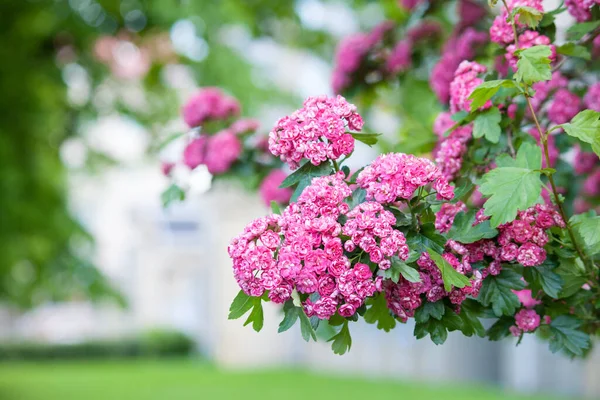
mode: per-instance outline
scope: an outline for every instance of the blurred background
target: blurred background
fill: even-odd
[[[352,352],[342,357],[333,355],[326,342],[305,344],[298,329],[276,334],[281,312],[276,307],[266,308],[265,327],[260,334],[227,317],[228,306],[237,292],[226,250],[227,243],[251,220],[268,210],[257,197],[233,182],[212,183],[207,171],[174,170],[176,180],[190,190],[186,201],[163,208],[160,197],[169,182],[160,169],[160,162],[175,162],[185,145],[179,138],[186,128],[180,117],[180,105],[201,86],[218,86],[241,101],[243,115],[258,119],[266,133],[278,118],[298,108],[305,96],[331,93],[330,79],[335,45],[343,38],[403,13],[396,0],[335,0],[0,0],[0,399],[87,399],[240,398],[323,398],[335,395],[350,398],[393,394],[408,399],[569,398],[600,397],[600,355],[598,351],[582,362],[554,355],[532,337],[526,337],[517,349],[513,341],[494,343],[452,334],[444,346],[414,339],[410,322],[387,335],[371,326],[354,324]],[[359,99],[369,105],[366,119],[370,129],[392,138],[402,130],[391,92],[380,93],[379,100]],[[374,158],[377,151],[361,146],[352,161],[360,165]],[[548,1],[553,9],[560,1]]]

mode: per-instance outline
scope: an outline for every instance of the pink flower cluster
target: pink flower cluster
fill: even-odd
[[[347,252],[353,252],[357,247],[368,254],[371,262],[378,264],[379,268],[383,270],[389,269],[391,265],[390,257],[397,256],[402,260],[407,260],[409,253],[409,249],[406,244],[406,240],[402,232],[396,230],[392,227],[396,222],[395,216],[389,211],[385,210],[381,204],[376,202],[365,202],[358,205],[347,214],[347,220],[343,227],[342,233],[350,238],[344,242],[344,247]]]
[[[531,332],[535,331],[540,324],[540,317],[535,310],[529,309],[522,309],[515,314],[516,325],[509,328],[512,335],[518,337],[524,332]]]
[[[553,97],[552,101],[549,106],[547,112],[548,119],[556,124],[562,124],[570,121],[582,108],[582,102],[580,97],[565,88],[558,89]]]
[[[472,28],[468,28],[460,34],[455,34],[444,46],[441,58],[433,68],[429,82],[432,89],[438,98],[443,103],[448,103],[450,96],[450,84],[454,79],[456,70],[462,61],[469,60],[475,56],[477,50],[487,44],[488,35],[484,32],[479,32]]]
[[[286,177],[287,175],[285,172],[279,169],[274,169],[264,179],[260,185],[259,189],[259,193],[264,204],[269,206],[273,200],[279,204],[287,204],[292,196],[293,190],[290,188],[281,188],[279,187]]]
[[[538,111],[542,108],[543,105],[557,89],[564,88],[568,87],[568,79],[562,75],[559,71],[553,72],[551,80],[547,81],[538,82],[533,85],[533,87],[535,94],[531,99],[532,104],[535,110]]]
[[[394,75],[402,72],[410,68],[412,64],[412,44],[410,40],[402,40],[397,43],[388,56],[386,62],[386,71],[390,74]]]
[[[499,233],[497,241],[500,246],[500,259],[505,262],[516,261],[525,267],[541,265],[546,259],[546,252],[543,248],[549,240],[546,230],[554,226],[558,226],[564,228],[565,224],[560,215],[552,206],[538,204],[537,205],[519,213],[517,219],[511,222],[498,227]]]
[[[503,45],[507,45],[515,41],[513,30],[509,21],[509,12],[503,7],[500,15],[495,18],[490,29],[490,37],[493,42]],[[542,0],[508,0],[508,7],[511,12],[517,7],[522,6],[530,7],[542,12],[544,11],[542,3]],[[517,26],[521,28],[524,26],[517,20]]]
[[[393,28],[393,24],[389,22],[383,22],[368,33],[360,33],[346,37],[339,43],[335,53],[334,68],[332,78],[332,86],[335,93],[340,93],[350,85],[353,81],[357,72],[369,57],[375,57],[376,50],[383,40],[386,33]]]
[[[600,112],[600,81],[590,86],[584,98],[584,103],[586,108],[599,112]]]
[[[467,150],[467,144],[472,136],[472,124],[462,126],[455,128],[446,138],[444,135],[455,123],[451,118],[450,112],[443,112],[438,115],[434,124],[433,130],[439,136],[439,141],[433,153],[437,165],[443,177],[449,181],[453,180],[462,167],[463,157]]]
[[[367,191],[367,199],[373,199],[380,203],[393,203],[402,199],[409,200],[418,188],[431,184],[437,192],[437,198],[449,200],[453,198],[454,194],[453,187],[449,185],[447,180],[443,178],[438,168],[429,160],[411,155],[400,153],[388,153],[380,156],[368,166],[358,175],[357,184]]]
[[[470,112],[470,106],[472,101],[468,99],[468,98],[476,87],[483,83],[483,79],[479,78],[478,75],[487,72],[487,68],[484,66],[475,62],[466,61],[462,61],[455,72],[455,77],[450,86],[450,111],[453,113],[460,111],[465,111]],[[485,105],[481,107],[483,109],[491,107],[492,103],[489,100]]]
[[[482,275],[477,271],[473,271],[470,264],[464,262],[462,263],[451,253],[447,252],[442,255],[452,266],[456,270],[464,275],[472,275],[470,285],[463,288],[453,288],[449,293],[445,290],[440,270],[430,257],[425,251],[417,261],[421,282],[414,283],[407,281],[401,276],[397,284],[389,280],[384,281],[384,287],[388,308],[399,318],[405,322],[408,318],[413,317],[416,309],[421,305],[423,301],[436,302],[448,296],[451,303],[457,306],[457,312],[461,303],[466,299],[467,294],[477,298],[482,282]]]
[[[182,109],[183,118],[186,124],[191,128],[200,126],[206,122],[212,120],[225,120],[231,117],[238,115],[240,111],[240,106],[238,102],[235,98],[225,95],[221,89],[214,87],[208,87],[200,90],[188,100]]]
[[[296,111],[291,115],[280,119],[269,135],[269,149],[273,155],[278,156],[293,169],[298,168],[301,159],[307,159],[315,166],[327,160],[335,160],[344,155],[349,155],[354,149],[354,139],[347,130],[359,131],[363,127],[363,122],[354,105],[348,103],[343,97],[338,95],[335,99],[324,96],[308,98],[303,104],[303,108]]]
[[[443,203],[438,211],[435,216],[435,227],[440,233],[444,233],[448,232],[451,228],[454,222],[456,215],[460,212],[466,212],[467,208],[465,204],[460,201],[454,204],[452,203]]]
[[[592,18],[591,9],[594,4],[600,4],[600,0],[566,0],[565,4],[567,7],[568,12],[580,22],[586,21]]]
[[[222,174],[228,171],[241,154],[242,150],[242,143],[234,133],[229,130],[223,130],[212,136],[202,135],[190,141],[186,147],[183,154],[183,163],[191,169],[195,169],[198,165],[205,164],[209,172],[214,175]]]
[[[330,176],[315,178],[299,197],[297,203],[292,203],[281,216],[270,216],[256,220],[246,227],[243,233],[233,240],[228,250],[233,262],[234,276],[244,292],[252,296],[261,296],[266,290],[272,302],[282,303],[290,299],[293,290],[315,296],[303,302],[307,315],[327,319],[337,312],[344,317],[352,316],[368,297],[381,290],[382,277],[375,277],[367,264],[357,263],[353,265],[345,255],[341,238],[342,226],[338,221],[340,216],[348,214],[349,206],[343,201],[351,195],[351,190],[343,179],[343,172]]]

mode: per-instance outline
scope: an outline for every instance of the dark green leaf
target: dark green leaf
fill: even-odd
[[[241,289],[234,299],[230,307],[228,319],[237,319],[244,315],[247,311],[251,309],[254,304],[252,298],[246,294],[242,291]]]
[[[425,302],[422,306],[418,308],[415,312],[414,318],[417,323],[423,323],[428,322],[430,318],[434,318],[438,320],[441,320],[445,312],[445,308],[444,304],[442,300],[441,300],[434,303],[430,302]]]
[[[571,296],[580,290],[583,284],[587,282],[585,267],[579,258],[575,259],[562,259],[559,267],[554,271],[560,276],[563,283],[562,289],[559,294],[559,298],[566,298]]]
[[[517,65],[517,71],[514,78],[519,82],[523,82],[530,85],[536,82],[551,80],[551,62],[550,57],[552,52],[549,46],[545,45],[538,45],[525,49],[516,51],[515,54],[517,54],[519,58]]]
[[[342,355],[349,351],[351,347],[352,341],[348,326],[347,320],[342,326],[340,332],[332,337],[329,341],[333,341],[332,346],[333,351],[335,354]]]
[[[553,319],[550,326],[552,336],[550,338],[550,350],[554,353],[559,351],[563,351],[567,354],[573,356],[582,356],[585,350],[590,347],[590,339],[589,335],[580,330],[581,321],[572,316],[562,315]]]
[[[396,326],[396,321],[390,313],[385,297],[384,293],[379,293],[368,302],[372,305],[364,314],[364,321],[370,324],[377,323],[377,328],[388,332]]]
[[[560,276],[555,272],[553,267],[549,265],[541,265],[539,266],[524,268],[525,279],[531,284],[533,289],[542,289],[546,294],[555,299],[559,297],[563,282]]]
[[[448,335],[447,330],[442,321],[439,321],[434,319],[430,319],[430,320],[424,323],[415,323],[414,334],[417,339],[423,338],[429,334],[432,341],[437,345],[443,344],[446,340]]]
[[[600,250],[600,215],[595,217],[589,217],[578,223],[574,227],[578,236],[581,238],[588,251],[588,254],[593,255],[597,254]]]
[[[299,316],[300,308],[295,306],[292,301],[287,301],[284,306],[284,318],[279,325],[278,332],[280,333],[289,330],[295,323]]]
[[[488,220],[482,222],[474,226],[476,211],[472,210],[467,213],[461,212],[456,215],[453,225],[449,232],[447,234],[448,237],[458,242],[467,244],[475,242],[482,239],[488,239],[497,236],[498,231],[490,226],[490,221]]]
[[[321,176],[329,175],[332,171],[332,167],[328,162],[324,162],[316,166],[309,162],[307,162],[294,172],[285,178],[283,182],[281,183],[280,188],[290,187],[302,181],[308,181],[307,186],[309,185],[313,178]]]
[[[302,336],[305,341],[309,342],[311,338],[315,341],[317,340],[316,333],[312,325],[310,320],[305,313],[303,309],[298,307],[299,309],[298,313],[300,320],[301,328],[301,332]]]
[[[498,143],[501,133],[500,123],[502,119],[501,113],[497,107],[493,107],[489,109],[481,112],[474,118],[473,133],[473,137],[480,138],[484,136],[490,143]]]
[[[253,306],[252,311],[243,325],[245,326],[251,323],[254,330],[258,332],[262,329],[264,322],[264,318],[261,298],[256,298],[252,297]]]
[[[415,283],[417,282],[421,282],[421,279],[418,270],[410,266],[396,257],[394,257],[390,260],[392,261],[391,267],[385,271],[385,277],[391,279],[393,282],[398,283],[401,274],[407,281]]]
[[[381,134],[373,133],[351,133],[354,139],[355,139],[371,147],[376,144],[377,144],[378,140],[378,137],[382,135]]]
[[[525,287],[525,283],[521,280],[521,276],[516,272],[510,269],[504,268],[498,276],[489,276],[484,279],[483,284],[477,300],[485,306],[491,306],[496,316],[509,315],[513,315],[518,307],[520,307],[520,302],[518,298],[511,290],[520,290]]]
[[[515,325],[515,321],[513,317],[502,316],[486,331],[486,335],[490,340],[494,341],[498,341],[502,339],[511,335],[509,328],[514,325]]]
[[[540,197],[542,184],[540,179],[541,157],[541,151],[536,145],[526,142],[521,145],[518,151],[516,160],[509,157],[498,157],[497,162],[498,167],[488,172],[482,177],[479,190],[488,199],[484,205],[485,215],[491,216],[491,226],[496,227],[501,224],[514,220],[519,210],[525,210],[535,204]]]
[[[453,286],[458,288],[462,288],[466,286],[471,286],[470,280],[464,275],[455,270],[450,263],[439,254],[433,250],[427,247],[427,251],[430,257],[438,267],[441,273],[442,279],[444,282],[444,288],[447,292],[451,291]]]
[[[409,231],[407,235],[407,241],[409,248],[419,253],[427,252],[427,248],[431,248],[440,253],[444,252],[444,247],[446,243],[446,238],[437,232],[433,223],[426,223],[421,226],[421,230],[419,232]]]
[[[484,337],[486,332],[479,318],[480,318],[481,310],[480,312],[481,305],[472,299],[466,299],[461,305],[460,312],[458,315],[462,321],[462,325],[460,329],[462,333],[466,336],[471,336],[476,335],[480,337]]]

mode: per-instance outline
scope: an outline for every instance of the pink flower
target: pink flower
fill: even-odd
[[[525,332],[533,332],[540,324],[540,317],[534,310],[528,309],[521,309],[515,316],[516,324],[518,328]]]
[[[345,131],[350,130],[362,130],[363,122],[354,105],[350,104],[340,95],[335,98],[321,97],[311,97],[306,100],[302,109],[295,111],[291,116],[287,116],[280,119],[269,135],[269,149],[273,155],[278,156],[293,169],[298,168],[300,161],[306,157],[313,165],[318,165],[327,160],[335,160],[344,155],[349,155],[354,150],[354,138]]]
[[[541,300],[534,299],[532,296],[532,293],[530,289],[524,289],[522,290],[513,290],[513,292],[519,299],[522,305],[526,308],[532,308],[536,306],[537,305],[542,303]]]
[[[380,156],[369,165],[358,175],[357,184],[367,191],[367,199],[373,199],[380,203],[392,203],[400,199],[410,199],[418,188],[433,183],[438,185],[444,196],[449,196],[451,191],[446,181],[442,180],[441,173],[430,160],[401,153],[391,153]]]
[[[600,161],[598,157],[595,153],[582,151],[580,146],[578,144],[575,148],[576,150],[574,160],[574,169],[577,174],[585,174],[591,172],[595,167],[599,165]]]
[[[175,166],[175,163],[167,162],[162,162],[161,165],[161,170],[164,176],[169,176],[172,170]]]
[[[208,141],[208,136],[202,135],[197,138],[190,141],[184,150],[183,157],[183,163],[189,167],[190,169],[194,169],[198,166],[204,163]]]
[[[207,87],[199,91],[189,99],[183,107],[182,112],[185,123],[191,128],[199,126],[205,122],[211,120],[224,120],[239,114],[240,110],[240,106],[237,100],[224,94],[219,88],[213,87]]]
[[[541,265],[545,261],[546,257],[546,253],[544,249],[530,242],[527,242],[520,247],[518,251],[517,261],[525,267]]]
[[[460,212],[464,212],[468,209],[465,204],[461,202],[454,203],[456,204],[448,203],[443,203],[440,209],[435,216],[435,227],[440,233],[444,233],[448,232],[451,228],[453,224],[456,215]]]
[[[224,130],[209,138],[208,144],[204,161],[210,173],[214,175],[222,174],[228,171],[233,163],[237,160],[242,151],[242,144],[235,134],[228,130]]]
[[[411,55],[412,57],[412,43],[407,40],[403,40],[398,42],[389,55],[386,61],[386,68],[387,72],[393,75],[400,73],[410,68],[412,64]]]
[[[462,61],[455,73],[455,77],[450,86],[450,111],[454,113],[460,111],[465,111],[470,112],[470,106],[471,102],[468,98],[476,87],[483,83],[482,79],[477,77],[478,74],[486,73],[487,68],[484,66],[475,62]],[[489,101],[481,108],[483,109],[491,107],[492,103]]]
[[[501,14],[494,19],[492,26],[490,29],[490,37],[493,42],[505,45],[514,42],[514,35],[512,27],[508,21],[509,13],[503,6]],[[508,9],[512,12],[513,9],[520,6],[530,7],[542,12],[544,11],[542,3],[542,0],[508,0]],[[517,19],[517,26],[521,28],[525,26]]]
[[[585,181],[583,185],[583,192],[587,195],[592,197],[600,195],[600,169],[596,169],[596,171],[591,174]]]
[[[265,178],[262,182],[259,188],[259,192],[264,204],[268,206],[274,201],[280,204],[287,204],[292,196],[293,190],[290,188],[279,188],[279,186],[288,175],[282,170],[272,170]]]
[[[584,103],[586,108],[591,109],[595,111],[600,112],[600,81],[590,86],[584,98]]]
[[[253,132],[259,129],[260,124],[258,120],[252,119],[239,119],[232,124],[229,128],[231,132],[237,135]]]
[[[581,99],[575,94],[564,88],[557,90],[549,106],[547,114],[550,121],[554,122],[556,124],[562,124],[570,121],[581,109]]]

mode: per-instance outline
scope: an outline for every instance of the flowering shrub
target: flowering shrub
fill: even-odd
[[[436,142],[430,148],[418,147],[425,154],[424,158],[402,152],[403,142],[352,175],[344,163],[353,152],[355,139],[373,145],[378,135],[358,133],[364,125],[356,107],[340,96],[307,98],[302,109],[278,122],[269,137],[269,150],[296,170],[281,182],[281,188],[295,188],[289,207],[252,222],[229,246],[235,277],[241,288],[230,309],[230,318],[238,318],[250,311],[246,323],[258,331],[263,327],[262,301],[283,303],[284,316],[278,331],[289,330],[298,319],[304,339],[316,339],[319,325],[333,326],[332,349],[342,355],[351,347],[350,324],[361,319],[387,331],[414,318],[416,338],[430,337],[435,344],[444,343],[450,330],[495,340],[535,332],[550,343],[550,350],[583,357],[591,347],[590,337],[600,333],[600,217],[596,215],[600,190],[600,91],[594,70],[599,66],[600,7],[593,1],[566,1],[566,7],[545,11],[540,0],[516,0],[490,1],[495,10],[472,0],[444,1],[398,1],[406,17],[379,25],[371,32],[343,40],[334,59],[333,90],[358,96],[373,87],[390,87],[409,97],[423,94],[403,91],[403,86],[428,92],[414,83],[427,74],[431,97],[437,99],[441,111],[426,130]],[[584,23],[571,25],[566,32],[567,43],[556,43],[554,18],[566,11]],[[459,20],[446,35],[447,11],[456,5]]]
[[[278,187],[287,175],[281,168],[283,164],[267,152],[267,138],[258,133],[259,125],[258,121],[239,117],[241,110],[239,102],[234,98],[225,94],[221,89],[214,87],[201,88],[182,108],[182,117],[191,130],[187,143],[182,155],[181,163],[191,170],[204,166],[215,178],[236,178],[252,189],[258,189],[264,203],[268,206],[273,201],[283,205],[288,203],[292,194],[292,189]],[[185,196],[185,190],[173,182],[163,194],[163,202],[166,206],[173,200],[182,200]],[[162,168],[164,175],[170,177],[174,166],[174,163],[165,163]]]

